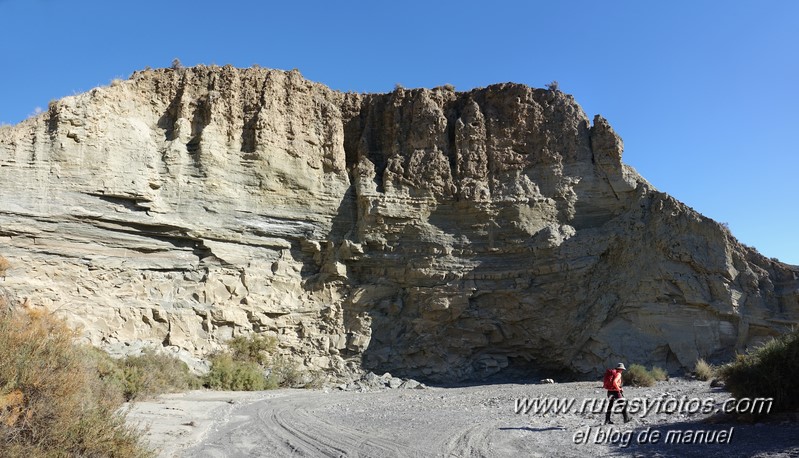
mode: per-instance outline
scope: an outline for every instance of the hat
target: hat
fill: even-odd
[[[618,365],[616,367],[617,370],[626,370],[626,368],[623,363],[618,363]]]

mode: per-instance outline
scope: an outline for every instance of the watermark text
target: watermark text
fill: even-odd
[[[620,412],[626,405],[627,411],[630,415],[639,415],[643,417],[654,414],[681,414],[686,415],[722,413],[745,414],[768,414],[772,408],[773,398],[729,398],[720,402],[713,398],[695,398],[683,396],[678,398],[674,397],[648,398],[627,398],[615,401],[612,408],[613,412]],[[536,415],[553,414],[583,414],[590,413],[597,414],[606,412],[610,401],[608,398],[587,398],[580,400],[575,398],[534,397],[536,398],[516,398],[514,408],[516,414]]]

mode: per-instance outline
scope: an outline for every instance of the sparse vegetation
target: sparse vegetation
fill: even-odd
[[[228,350],[210,356],[211,369],[205,378],[205,386],[212,389],[227,390],[255,390],[272,389],[280,387],[317,387],[321,385],[321,374],[312,374],[301,370],[287,358],[276,354],[277,346],[277,338],[270,336],[250,335],[252,336],[238,336],[228,341]]]
[[[228,347],[234,360],[252,362],[264,366],[268,364],[270,356],[276,351],[278,342],[276,338],[272,336],[266,336],[254,335],[249,337],[241,336],[237,336],[227,342]]]
[[[305,386],[306,374],[302,371],[298,369],[296,365],[286,358],[281,356],[277,356],[272,359],[269,370],[268,380],[270,385],[282,387],[301,387]]]
[[[697,379],[704,381],[708,381],[714,378],[716,374],[716,369],[711,365],[707,363],[704,359],[701,358],[697,360],[694,369],[694,373]]]
[[[183,68],[183,66],[181,62],[178,58],[174,58],[171,63],[171,69],[176,70]]]
[[[158,354],[151,350],[149,350],[138,356],[130,356],[118,361],[117,364],[121,369],[124,379],[124,395],[127,400],[141,399],[165,393],[182,391],[201,387],[200,378],[191,373],[187,365],[176,357],[164,354]]]
[[[100,377],[96,359],[88,356],[90,351],[73,343],[75,333],[62,321],[45,312],[37,310],[11,310],[0,313],[0,446],[3,456],[14,457],[108,456],[121,457],[147,457],[153,454],[142,445],[141,432],[127,427],[124,416],[117,412],[123,400],[122,391],[112,383],[107,383]]]
[[[667,372],[663,369],[659,367],[655,366],[650,370],[650,373],[653,377],[655,381],[665,381],[669,380],[669,377]]]
[[[559,85],[558,81],[554,80],[553,81],[546,85],[546,87],[549,91],[553,91],[554,92],[559,91]]]
[[[773,398],[773,411],[794,411],[799,409],[799,329],[770,341],[758,348],[743,355],[738,355],[734,361],[719,368],[718,372],[728,390],[737,398],[753,398],[758,397]]]
[[[623,379],[624,385],[631,386],[646,387],[653,386],[656,382],[655,376],[642,365],[636,364],[631,364],[627,370],[623,372]]]
[[[92,364],[96,369],[98,375],[103,382],[113,387],[121,393],[126,401],[147,399],[164,393],[184,391],[188,389],[200,388],[202,384],[199,377],[191,373],[187,365],[174,356],[156,353],[153,349],[145,350],[142,354],[129,356],[121,359],[114,359],[102,350],[92,347],[85,347],[83,351],[86,358],[92,360]]]
[[[266,377],[263,368],[256,363],[247,361],[235,360],[230,353],[220,353],[210,357],[211,369],[205,378],[205,386],[212,389],[221,390],[251,391],[262,390],[269,388],[276,388],[278,385],[268,386]]]
[[[256,335],[231,339],[228,351],[212,356],[212,371],[203,380],[191,374],[186,364],[174,357],[149,350],[140,355],[117,359],[96,348],[75,343],[76,332],[52,314],[42,309],[26,308],[4,308],[0,313],[0,449],[2,457],[57,457],[76,456],[151,457],[154,453],[143,444],[143,432],[128,426],[120,409],[124,401],[141,399],[163,393],[200,387],[201,381],[212,389],[257,390],[287,386],[320,387],[322,376],[303,371],[287,358],[277,355],[277,338],[269,336]],[[0,257],[6,270],[10,264],[5,258]]]

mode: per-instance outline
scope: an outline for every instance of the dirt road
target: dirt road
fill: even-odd
[[[163,397],[155,402],[135,404],[128,420],[150,426],[149,438],[162,457],[275,457],[297,456],[320,457],[402,457],[639,456],[766,457],[799,456],[799,423],[791,421],[744,424],[707,421],[712,415],[695,410],[712,405],[715,411],[729,394],[709,387],[707,383],[674,379],[651,388],[626,389],[633,420],[625,425],[620,415],[615,415],[616,425],[604,425],[604,392],[595,381],[542,385],[499,384],[452,388],[366,392],[284,390],[256,393],[194,392]],[[536,402],[560,402],[561,411],[536,412]]]

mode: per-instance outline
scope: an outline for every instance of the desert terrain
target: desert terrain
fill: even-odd
[[[606,395],[599,382],[571,382],[550,384],[509,383],[455,387],[429,387],[422,389],[388,389],[360,392],[330,388],[322,390],[278,390],[253,393],[196,391],[162,396],[152,401],[135,403],[128,414],[128,422],[148,429],[147,437],[161,457],[281,457],[290,456],[433,457],[474,457],[555,456],[568,457],[625,456],[780,457],[799,456],[799,424],[794,417],[783,415],[762,422],[736,421],[730,416],[692,412],[685,402],[681,411],[669,413],[639,410],[626,425],[619,414],[614,415],[614,425],[604,425],[604,414],[590,407],[593,398],[600,402]],[[657,399],[713,399],[714,412],[730,394],[700,381],[673,378],[649,388],[626,388],[631,410],[635,398],[645,403]],[[517,413],[517,398],[562,400],[576,399],[575,407],[566,413]],[[589,409],[577,408],[585,402]]]
[[[542,88],[507,82],[460,92],[451,85],[377,93],[341,92],[304,78],[298,70],[175,65],[135,72],[129,79],[51,102],[47,110],[15,126],[0,128],[0,235],[10,268],[4,284],[24,304],[38,304],[81,331],[81,340],[120,358],[138,354],[146,347],[179,357],[197,374],[208,371],[208,356],[225,350],[236,336],[275,339],[274,355],[287,368],[344,379],[364,371],[395,374],[441,384],[425,388],[338,389],[245,393],[189,392],[133,405],[129,421],[149,428],[148,439],[163,456],[687,456],[779,456],[799,453],[796,423],[706,423],[707,413],[637,414],[631,423],[604,427],[602,413],[580,409],[584,400],[605,399],[599,383],[497,383],[455,387],[454,382],[548,367],[587,377],[622,359],[681,375],[702,359],[718,365],[793,329],[799,322],[799,268],[765,256],[735,238],[726,223],[717,222],[657,188],[622,160],[625,142],[602,115],[589,116],[572,96],[552,85]],[[631,400],[727,398],[704,383],[675,379],[650,389],[628,390]],[[516,413],[517,399],[576,400],[578,407],[563,413]],[[658,441],[639,444],[655,430]]]
[[[343,93],[304,78],[300,72],[224,66],[140,70],[125,81],[54,101],[46,113],[0,132],[0,223],[4,254],[14,266],[4,284],[19,296],[56,312],[83,333],[83,340],[122,358],[148,345],[178,355],[199,373],[207,369],[202,360],[235,336],[255,334],[277,338],[280,354],[304,370],[345,375],[361,369],[453,384],[530,364],[593,375],[611,361],[624,359],[682,374],[701,357],[718,364],[799,324],[799,268],[778,262],[737,241],[729,229],[658,189],[621,160],[625,144],[605,117],[588,115],[570,94],[508,82],[458,93],[452,86],[396,90],[383,94]]]

